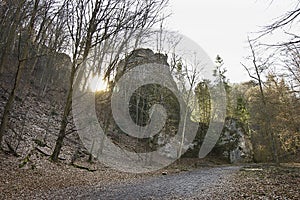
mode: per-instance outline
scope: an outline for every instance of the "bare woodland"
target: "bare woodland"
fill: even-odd
[[[66,169],[65,165],[91,172],[99,169],[96,157],[90,153],[91,149],[86,149],[79,138],[72,114],[72,97],[76,87],[87,88],[92,77],[100,77],[107,85],[105,90],[95,92],[96,113],[100,124],[114,144],[129,151],[139,153],[154,151],[166,143],[164,141],[174,136],[179,128],[180,100],[168,89],[155,84],[142,86],[135,91],[129,102],[129,110],[131,118],[136,124],[143,127],[150,123],[151,116],[148,112],[154,104],[159,103],[167,110],[166,123],[159,135],[147,139],[134,138],[121,131],[113,118],[110,102],[114,88],[121,77],[128,71],[141,64],[154,63],[166,65],[178,84],[178,88],[188,85],[189,89],[183,88],[184,94],[182,101],[186,105],[191,105],[190,97],[193,93],[197,100],[185,114],[185,119],[179,144],[180,148],[176,155],[179,160],[174,166],[177,170],[187,166],[180,161],[188,158],[188,166],[199,166],[209,163],[233,164],[232,155],[240,151],[237,163],[276,166],[275,172],[268,168],[266,174],[249,174],[242,172],[254,184],[256,175],[267,176],[262,180],[281,181],[277,178],[271,179],[279,172],[285,179],[286,171],[279,167],[300,162],[300,37],[299,33],[300,13],[300,2],[295,0],[294,9],[275,17],[274,21],[248,36],[249,56],[239,64],[249,75],[249,81],[232,84],[227,77],[227,66],[221,55],[216,55],[213,75],[224,88],[226,95],[226,119],[221,136],[216,145],[207,158],[202,160],[197,157],[212,117],[216,115],[214,102],[209,89],[213,84],[198,73],[173,51],[176,47],[178,38],[163,38],[164,21],[171,15],[168,10],[168,0],[147,0],[143,1],[127,0],[31,0],[0,0],[0,115],[1,119],[0,134],[1,168],[27,168],[34,171],[39,162],[48,162],[46,169],[53,165],[56,170]],[[185,135],[190,131],[189,126],[197,125],[198,130],[192,147],[185,147]],[[104,173],[98,171],[99,179],[109,177],[111,173],[116,180],[123,179],[122,175],[108,171]],[[155,49],[142,49],[149,42],[150,38],[155,38],[156,45]],[[271,43],[265,41],[277,34],[281,35],[282,40]],[[299,180],[298,168],[287,172],[293,175],[292,181]],[[170,49],[162,49],[162,40],[170,40]],[[240,187],[242,193],[249,196],[250,191],[254,193],[255,189],[247,191],[244,187]],[[193,118],[193,109],[197,109],[197,117]],[[241,147],[240,142],[243,138],[246,147]],[[286,182],[294,187],[294,182]],[[282,198],[287,190],[282,190]],[[156,173],[144,176],[157,176]],[[6,177],[3,170],[1,177]],[[291,200],[293,193],[288,193]],[[176,171],[171,166],[170,171]],[[16,171],[18,175],[24,172]],[[244,178],[243,184],[248,184]],[[77,179],[73,177],[66,180]]]

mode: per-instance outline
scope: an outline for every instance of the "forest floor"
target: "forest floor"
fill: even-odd
[[[295,163],[283,164],[279,167],[260,164],[230,165],[226,165],[216,162],[209,162],[197,159],[181,159],[170,166],[164,169],[155,172],[144,174],[133,174],[115,171],[100,164],[77,163],[81,166],[84,166],[91,171],[84,169],[80,169],[62,162],[58,163],[53,163],[44,158],[37,160],[34,165],[28,165],[18,168],[23,159],[17,158],[0,152],[0,199],[50,199],[87,199],[98,199],[100,195],[126,194],[131,193],[125,191],[138,191],[131,194],[134,194],[141,199],[199,199],[197,198],[211,199],[300,199],[299,189],[300,177],[300,164]],[[160,192],[153,196],[151,185],[155,188],[161,188]],[[121,199],[127,199],[124,195]],[[88,192],[93,190],[93,194]],[[118,190],[122,188],[123,192]]]
[[[237,186],[235,191],[233,193],[233,197],[240,197],[240,199],[300,199],[300,190],[299,186],[300,182],[300,163],[282,163],[279,167],[277,166],[265,164],[257,164],[249,165],[243,168],[236,174],[235,185]]]

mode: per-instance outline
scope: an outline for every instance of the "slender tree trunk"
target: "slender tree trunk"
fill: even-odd
[[[276,140],[274,132],[271,133],[272,140],[273,154],[274,155],[273,160],[275,161],[276,165],[280,165],[278,154],[278,148],[277,150]]]
[[[269,114],[267,110],[267,102],[264,93],[262,85],[261,79],[257,70],[257,67],[256,69],[257,75],[259,78],[259,82],[260,90],[262,101],[264,107],[263,112],[266,119],[266,124],[265,133],[267,137],[269,137],[270,144],[269,144],[271,148],[273,160],[273,163],[274,161],[276,165],[279,165],[278,151],[277,150],[275,134],[274,133],[271,126],[270,118]]]
[[[192,90],[193,89],[190,89],[188,95],[186,105],[183,122],[182,136],[181,137],[180,145],[177,157],[178,157],[178,160],[181,156],[184,143],[185,136],[186,132],[186,126],[188,118],[189,107],[188,107]]]
[[[73,85],[76,71],[75,64],[74,62],[72,69],[70,79],[70,84],[67,97],[63,115],[62,117],[62,121],[61,121],[59,134],[57,139],[56,142],[54,150],[51,156],[51,160],[55,162],[59,161],[58,160],[58,157],[60,153],[61,149],[63,145],[63,141],[66,135],[66,130],[68,123],[68,117],[71,110],[72,102],[73,89]]]
[[[9,45],[8,42],[7,42],[2,49],[1,55],[0,58],[0,77],[4,72],[4,66],[6,54],[7,49]],[[10,39],[12,36],[9,36]]]
[[[254,66],[256,77],[251,76],[248,69],[246,68],[247,71],[251,78],[253,78],[258,81],[259,85],[260,93],[263,105],[263,109],[262,111],[264,116],[266,120],[265,130],[265,134],[268,138],[270,140],[270,144],[269,144],[272,150],[271,151],[273,159],[273,162],[275,162],[277,166],[278,165],[280,164],[279,161],[275,135],[272,129],[271,125],[270,118],[269,114],[267,110],[267,101],[264,92],[263,87],[263,83],[261,78],[261,74],[260,70],[261,66],[257,65],[257,61],[254,49],[250,41],[251,40],[248,40],[252,53],[253,59],[252,61]]]
[[[13,105],[17,89],[20,82],[22,73],[22,69],[23,69],[25,64],[25,60],[21,61],[19,61],[14,83],[13,88],[9,96],[8,100],[5,105],[4,110],[1,121],[0,130],[0,149],[3,140],[3,136],[7,128],[8,122],[9,113]]]
[[[21,81],[22,73],[24,67],[29,53],[29,49],[31,41],[30,40],[32,34],[37,12],[39,0],[36,0],[34,6],[27,31],[26,40],[26,45],[23,50],[23,53],[20,53],[21,55],[19,59],[17,70],[13,87],[8,99],[7,103],[6,103],[2,117],[0,128],[0,147],[1,149],[2,139],[3,141],[3,136],[7,128],[8,122],[9,113],[13,105],[15,96],[20,82]],[[21,7],[25,1],[22,1],[19,7],[20,9]],[[21,42],[21,37],[19,40],[19,46]],[[19,14],[21,13],[16,13]],[[21,50],[20,48],[19,51]]]
[[[7,36],[7,39],[2,49],[2,52],[0,58],[0,77],[4,71],[4,67],[5,59],[7,56],[7,51],[10,50],[9,48],[13,45],[15,36],[16,35],[15,33],[17,30],[18,25],[20,20],[21,14],[21,10],[25,2],[24,0],[18,4],[17,9],[13,17],[14,17],[11,27],[10,27],[6,36]]]

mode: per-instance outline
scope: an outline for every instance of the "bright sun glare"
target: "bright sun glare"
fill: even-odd
[[[93,92],[105,91],[106,90],[108,85],[106,81],[103,80],[103,78],[97,75],[95,76],[90,79],[89,86],[90,90]]]

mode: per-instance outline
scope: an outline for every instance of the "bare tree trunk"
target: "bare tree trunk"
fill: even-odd
[[[85,1],[78,1],[74,2],[70,1],[66,1],[69,5],[71,9],[70,14],[75,17],[67,21],[74,51],[73,50],[72,60],[73,64],[71,72],[69,89],[63,116],[61,121],[59,134],[56,143],[54,151],[50,158],[54,161],[57,161],[64,139],[66,135],[65,131],[68,123],[67,118],[70,112],[72,104],[73,84],[74,84],[75,74],[80,71],[79,67],[83,66],[90,52],[91,48],[99,46],[108,40],[129,27],[131,27],[135,30],[142,26],[141,25],[145,26],[157,18],[157,14],[165,4],[163,0],[162,3],[156,3],[154,0],[153,3],[138,4],[135,12],[131,12],[130,8],[131,4],[124,1],[108,1],[111,3],[106,4],[99,0],[93,1],[87,0]],[[85,14],[89,12],[87,8],[89,4],[91,8],[90,15]],[[145,15],[153,12],[149,11],[154,11],[154,15]],[[74,29],[74,23],[77,25]]]
[[[263,87],[263,82],[261,78],[261,68],[265,67],[257,64],[257,60],[254,48],[249,39],[248,38],[248,42],[251,50],[253,61],[252,59],[253,66],[254,64],[255,75],[251,75],[251,74],[248,68],[244,65],[243,64],[244,67],[247,71],[250,77],[255,80],[258,81],[259,85],[260,92],[261,98],[263,105],[263,109],[262,111],[265,118],[266,122],[264,133],[269,139],[272,153],[273,160],[277,165],[281,164],[279,163],[278,152],[276,142],[276,138],[271,126],[270,117],[267,110],[267,103],[264,92]]]
[[[188,117],[188,112],[192,112],[192,110],[189,110],[189,104],[192,92],[192,88],[193,88],[195,84],[196,78],[197,75],[195,69],[193,73],[191,76],[192,77],[188,77],[190,85],[190,89],[189,89],[187,98],[185,103],[186,105],[183,122],[182,136],[181,137],[180,145],[178,153],[178,160],[181,156],[184,144],[184,140],[186,135],[186,128]],[[195,105],[192,106],[195,107]],[[192,109],[194,109],[193,107]]]
[[[1,121],[0,130],[0,148],[2,147],[1,145],[3,140],[3,136],[7,128],[8,122],[9,113],[13,105],[17,89],[21,79],[22,71],[23,68],[25,63],[25,60],[21,61],[19,61],[14,83],[13,88],[9,96],[8,100],[5,105],[4,110]]]
[[[6,55],[9,48],[10,47],[11,47],[14,42],[15,34],[16,36],[15,32],[17,31],[18,26],[20,22],[21,12],[23,6],[25,2],[25,0],[22,0],[18,5],[15,13],[14,16],[10,16],[13,18],[14,18],[12,24],[9,29],[6,36],[7,36],[7,39],[3,46],[2,51],[0,58],[0,77],[4,71],[4,66],[5,58],[8,56]]]
[[[73,89],[73,85],[75,77],[76,70],[74,65],[76,64],[74,62],[73,65],[71,73],[70,80],[69,84],[70,84],[67,97],[63,115],[62,118],[61,124],[60,125],[60,129],[58,137],[56,141],[55,148],[51,156],[51,160],[55,162],[59,161],[58,160],[58,157],[60,153],[61,149],[63,145],[63,141],[66,135],[66,128],[68,124],[68,117],[71,110],[72,102]]]
[[[30,19],[28,28],[26,32],[27,35],[25,36],[26,40],[26,45],[23,50],[22,48],[23,53],[21,53],[20,45],[21,41],[21,36],[19,39],[19,60],[17,70],[13,87],[8,99],[7,103],[6,103],[2,117],[0,128],[0,148],[3,138],[3,136],[7,128],[8,123],[8,119],[9,113],[13,105],[15,96],[22,76],[22,72],[26,62],[29,52],[30,43],[31,43],[30,39],[32,34],[38,8],[38,6],[39,0],[35,0],[34,7],[32,11]],[[21,2],[20,7],[23,5]],[[26,1],[21,1],[24,2]]]

